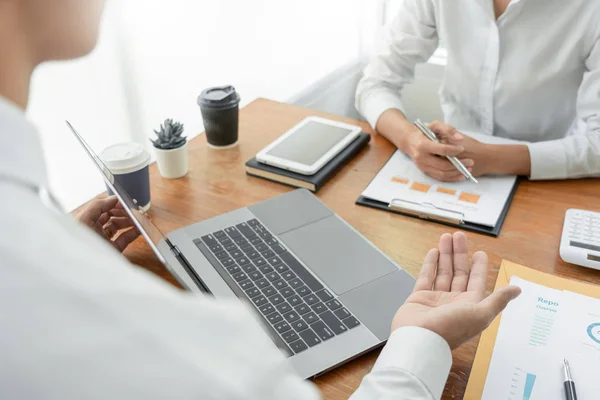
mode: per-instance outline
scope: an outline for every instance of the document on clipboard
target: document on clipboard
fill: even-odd
[[[396,151],[363,192],[357,203],[447,224],[461,226],[465,228],[497,236],[517,186],[518,176],[488,176],[479,178],[479,183],[468,181],[447,183],[438,181],[419,170],[411,159],[400,151]],[[496,143],[515,143],[504,139],[476,135],[478,140]]]

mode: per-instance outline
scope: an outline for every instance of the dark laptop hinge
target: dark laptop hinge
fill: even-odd
[[[175,257],[186,271],[188,274],[196,284],[201,291],[207,294],[211,294],[211,292],[189,263],[183,254],[176,245],[171,245],[170,248]]]

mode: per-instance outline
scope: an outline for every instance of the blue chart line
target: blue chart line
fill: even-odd
[[[600,344],[600,323],[593,323],[588,327],[587,332],[590,338],[595,342],[599,344]]]
[[[528,373],[527,372],[526,380],[523,397],[523,400],[528,400],[532,397],[531,396],[536,378],[536,375]]]

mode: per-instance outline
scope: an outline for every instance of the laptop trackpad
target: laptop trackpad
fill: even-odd
[[[332,216],[281,235],[280,238],[300,259],[306,265],[338,295],[340,295],[398,269],[375,248],[336,216]]]

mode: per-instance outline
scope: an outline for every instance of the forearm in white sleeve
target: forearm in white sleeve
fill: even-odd
[[[440,399],[452,364],[452,356],[449,346],[445,340],[434,332],[418,327],[403,327],[394,331],[391,335],[372,370],[363,380],[360,386],[350,399],[355,400],[396,399],[427,400]]]
[[[437,48],[438,44],[434,7],[431,0],[405,0],[401,6],[398,15],[385,32],[385,39],[376,55],[364,71],[364,75],[357,86],[356,97],[356,108],[368,121],[371,126],[375,129],[377,121],[386,110],[394,108],[403,111],[403,106],[400,93],[405,84],[410,83],[413,79],[416,64],[427,61]]]
[[[535,180],[548,179],[559,179],[600,176],[600,37],[595,39],[595,43],[586,61],[586,67],[589,71],[585,73],[579,92],[577,102],[577,120],[564,139],[528,144],[531,161],[531,169],[530,178]]]

